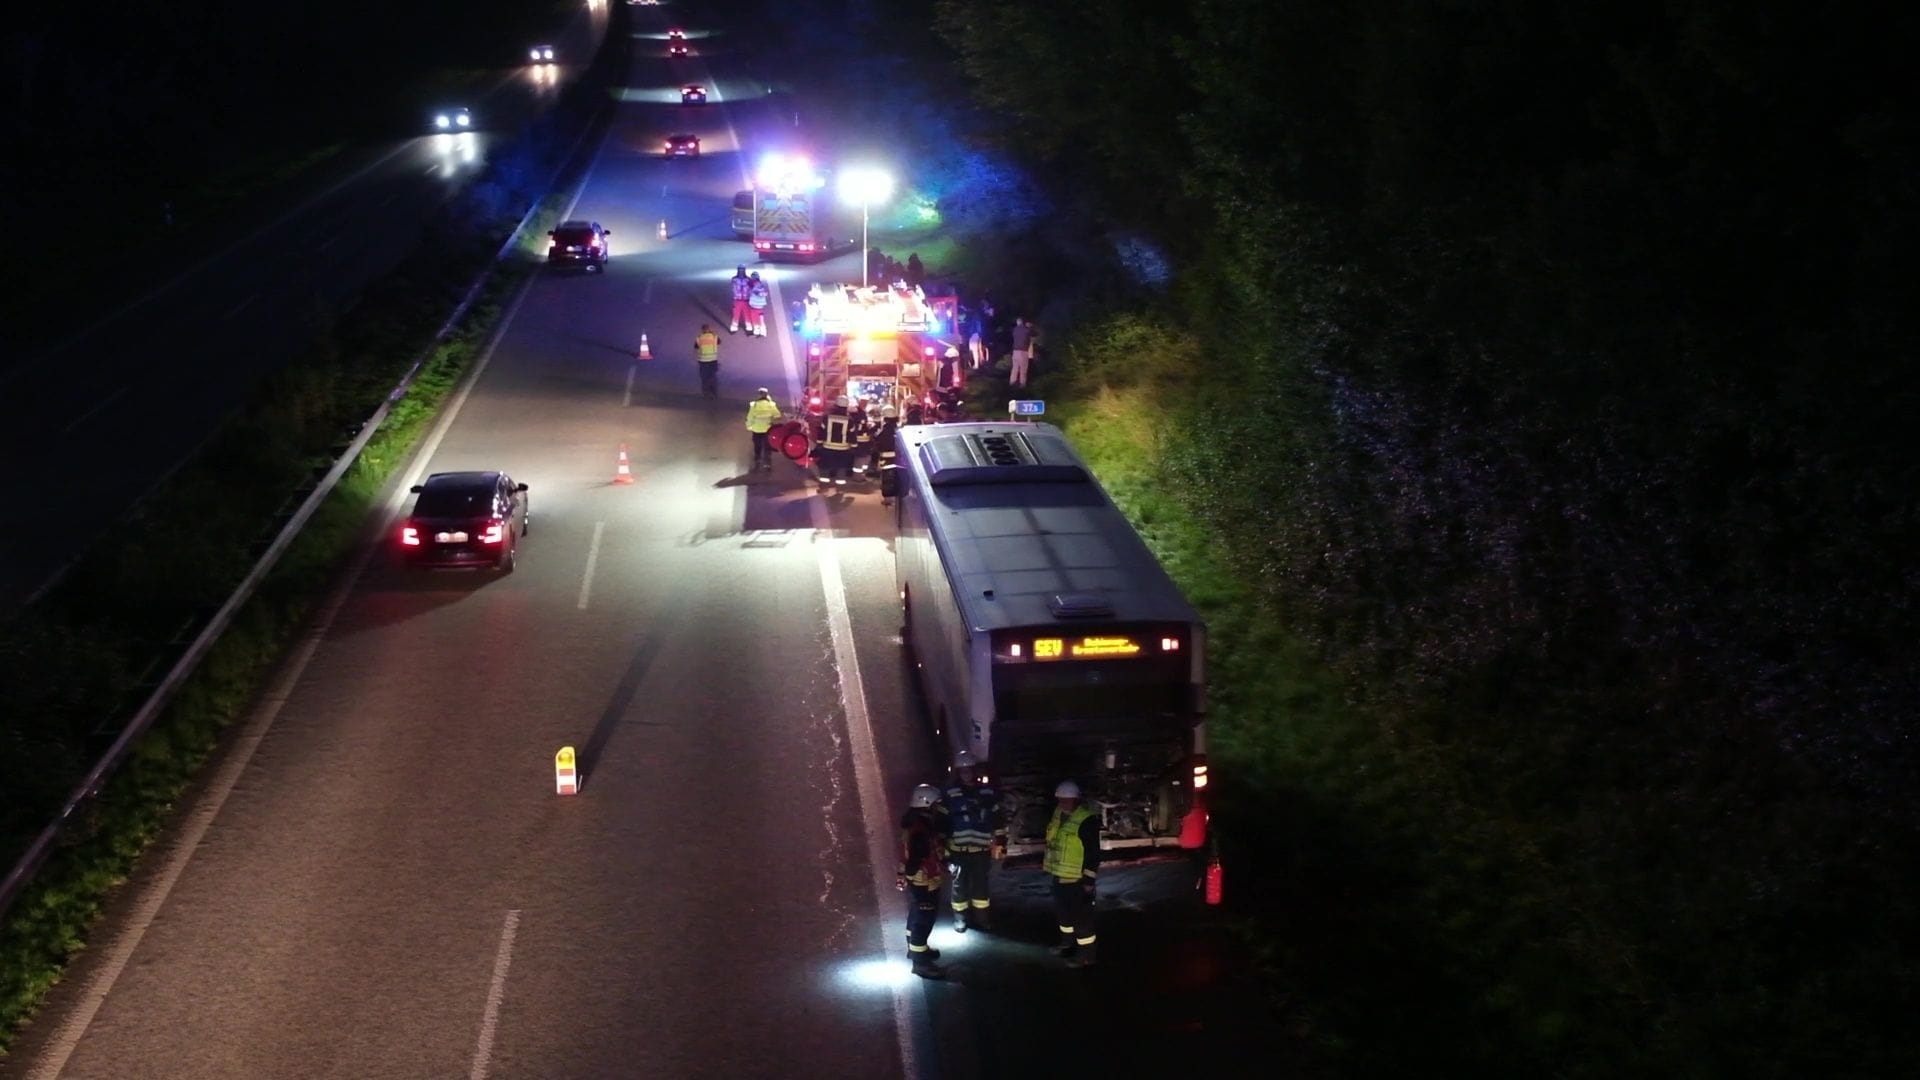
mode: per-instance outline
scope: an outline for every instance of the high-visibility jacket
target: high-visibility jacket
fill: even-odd
[[[770,291],[764,282],[752,284],[747,298],[751,307],[756,310],[764,310],[770,302]]]
[[[946,815],[949,850],[962,852],[986,850],[997,840],[1004,843],[1007,831],[1002,821],[1000,794],[991,785],[979,784],[974,785],[954,784],[944,791],[940,804]]]
[[[1057,806],[1045,829],[1046,847],[1042,870],[1060,882],[1075,882],[1094,871],[1099,860],[1098,826],[1091,808],[1081,803],[1069,814],[1063,814]],[[1092,834],[1091,844],[1086,835],[1090,830]],[[1093,822],[1093,829],[1087,828],[1089,822]]]
[[[748,299],[752,283],[746,275],[736,275],[731,280],[731,298],[736,301]]]
[[[931,811],[919,808],[909,809],[901,821],[901,836],[897,874],[916,886],[927,888],[936,886],[944,879],[945,846]]]
[[[695,340],[697,355],[697,359],[701,362],[717,362],[719,347],[719,339],[716,333],[709,331],[697,336]]]
[[[821,444],[824,449],[833,450],[851,450],[853,445],[850,427],[851,417],[843,410],[837,410],[828,414],[824,419],[824,431]]]
[[[772,425],[781,419],[782,413],[778,405],[766,398],[758,398],[749,404],[746,420],[746,427],[750,432],[758,434],[768,432]]]

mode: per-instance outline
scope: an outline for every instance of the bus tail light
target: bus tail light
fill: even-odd
[[[1196,762],[1192,768],[1193,774],[1192,786],[1195,791],[1205,789],[1209,784],[1209,769],[1207,764],[1203,762]]]

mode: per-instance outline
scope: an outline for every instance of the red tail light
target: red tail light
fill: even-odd
[[[502,542],[504,538],[504,522],[498,519],[494,519],[488,523],[480,539],[483,544],[497,544]]]
[[[401,543],[406,546],[419,546],[421,542],[419,531],[416,527],[410,525],[402,527],[401,534]]]
[[[801,252],[810,252],[814,250],[814,245],[810,243],[806,243],[802,242],[797,246],[797,250]]]

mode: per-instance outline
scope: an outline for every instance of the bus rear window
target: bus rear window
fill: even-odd
[[[1067,665],[998,666],[994,672],[996,720],[1004,723],[1133,718],[1180,714],[1187,706],[1189,670],[1184,661],[1148,661],[1085,662]]]

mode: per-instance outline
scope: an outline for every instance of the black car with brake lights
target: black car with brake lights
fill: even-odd
[[[679,57],[684,57],[688,55],[688,47],[685,40],[676,38],[670,40],[668,46],[668,52],[670,56]]]
[[[705,104],[707,100],[707,93],[703,85],[697,84],[688,84],[682,87],[681,94],[682,102],[686,104]]]
[[[561,223],[548,233],[551,241],[547,257],[548,265],[575,265],[584,267],[589,273],[604,270],[608,257],[610,231],[596,221],[568,220]]]
[[[679,156],[696,157],[700,155],[700,140],[697,136],[690,134],[677,134],[668,137],[665,143],[664,150],[665,155],[671,157]]]
[[[517,541],[529,531],[528,485],[514,482],[505,472],[491,471],[435,473],[411,490],[418,496],[411,514],[402,524],[398,538],[402,557],[415,568],[460,568],[512,572],[517,562]]]

